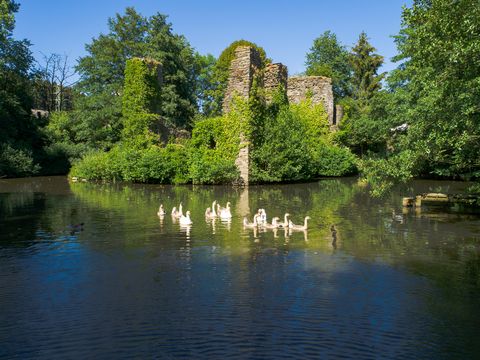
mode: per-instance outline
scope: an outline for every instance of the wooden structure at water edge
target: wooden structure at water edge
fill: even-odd
[[[450,206],[458,204],[458,205],[471,206],[479,206],[480,202],[479,196],[475,195],[448,194],[439,193],[424,193],[426,194],[421,194],[414,197],[404,197],[402,200],[402,205],[405,207],[420,207],[423,205],[441,205]]]

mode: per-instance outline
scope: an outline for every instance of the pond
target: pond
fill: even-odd
[[[252,186],[248,188],[72,183],[61,177],[0,180],[0,358],[303,358],[473,358],[480,350],[477,333],[480,322],[480,218],[479,213],[430,208],[402,210],[400,197],[428,191],[458,192],[466,185],[453,182],[416,181],[380,200],[371,198],[355,179],[328,179],[306,184]],[[258,208],[265,208],[269,219],[289,212],[294,223],[302,223],[306,214],[311,217],[308,231],[261,230],[243,229],[242,218],[247,215],[250,221]],[[182,227],[168,215],[161,219],[156,215],[160,202],[169,210],[180,203],[191,212],[192,227]],[[215,200],[221,203],[231,202],[233,217],[230,222],[205,220],[204,211]]]

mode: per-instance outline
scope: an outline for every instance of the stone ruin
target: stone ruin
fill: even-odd
[[[300,76],[288,77],[288,71],[286,66],[280,63],[267,64],[260,79],[260,84],[264,89],[267,103],[271,101],[273,93],[281,86],[286,92],[287,97],[290,103],[298,103],[310,96],[314,104],[322,103],[327,113],[330,126],[334,129],[343,115],[343,111],[339,105],[335,106],[334,101],[331,78],[320,76]],[[236,95],[246,99],[249,95],[255,75],[260,74],[261,64],[261,59],[259,53],[255,48],[248,46],[238,46],[235,51],[235,56],[231,63],[229,79],[226,92],[223,103],[223,109],[224,113],[229,111],[233,97]]]
[[[235,56],[231,63],[228,84],[223,103],[223,112],[227,113],[230,109],[233,97],[238,96],[248,99],[255,75],[259,75],[259,81],[265,92],[265,98],[267,103],[272,100],[273,92],[283,88],[290,103],[298,103],[311,96],[313,104],[323,104],[327,114],[331,130],[335,131],[343,115],[343,107],[334,104],[331,78],[320,76],[302,76],[288,77],[288,71],[286,66],[280,63],[267,64],[261,73],[261,56],[255,48],[248,46],[240,46],[235,49]],[[242,134],[240,151],[237,157],[236,164],[240,172],[240,183],[248,185],[249,162],[248,139],[244,139]]]
[[[328,116],[329,125],[335,125],[334,116],[334,103],[331,79],[327,77],[319,76],[297,76],[288,78],[287,96],[290,103],[298,103],[306,99],[307,95],[310,96],[313,104],[317,104],[322,103]]]
[[[235,56],[230,65],[230,69],[229,80],[223,103],[223,112],[226,113],[230,110],[230,106],[233,98],[236,95],[244,98],[248,98],[255,74],[261,68],[261,59],[257,50],[252,47],[246,46],[238,46],[235,51]]]

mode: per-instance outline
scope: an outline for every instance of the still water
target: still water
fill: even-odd
[[[423,358],[428,359],[473,358],[480,353],[478,330],[480,323],[480,215],[463,211],[430,209],[402,212],[401,196],[428,191],[456,192],[465,187],[463,183],[417,181],[381,200],[375,200],[353,179],[335,179],[306,184],[250,187],[247,191],[225,187],[193,187],[189,186],[69,184],[64,177],[0,180],[0,358],[63,358],[297,358]],[[294,223],[300,224],[306,214],[312,218],[308,232],[257,231],[242,228],[242,217],[249,214],[249,220],[258,208],[266,208],[268,218],[289,212]],[[230,223],[204,220],[204,211],[214,200],[232,203],[233,218]],[[169,210],[180,203],[192,214],[193,226],[184,229],[168,215],[162,220],[156,215],[160,202]]]

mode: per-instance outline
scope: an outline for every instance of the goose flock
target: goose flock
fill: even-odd
[[[273,217],[270,224],[268,223],[266,210],[262,208],[263,209],[258,209],[257,213],[253,216],[253,222],[248,221],[247,217],[244,217],[243,222],[244,228],[283,229],[303,231],[308,230],[308,222],[311,218],[307,215],[304,219],[303,225],[295,225],[289,218],[291,214],[287,213],[284,214],[283,223],[279,217]],[[205,210],[205,219],[209,220],[218,219],[229,221],[233,218],[232,217],[230,202],[227,202],[225,207],[223,207],[215,200],[210,207]],[[183,207],[181,202],[178,207],[173,207],[171,213],[172,218],[179,221],[180,225],[188,226],[193,224],[190,211],[186,211],[183,215]],[[166,214],[163,204],[161,204],[157,213],[160,218],[163,218]]]

